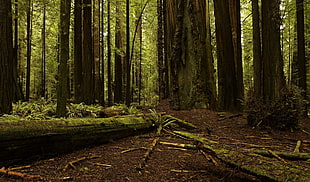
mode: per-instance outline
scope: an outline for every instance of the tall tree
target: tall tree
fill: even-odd
[[[45,0],[43,0],[43,8],[42,29],[41,35],[42,39],[42,71],[41,89],[41,94],[40,92],[41,97],[45,97],[46,83],[46,4]]]
[[[236,72],[237,73],[236,69],[236,65],[234,61],[234,50],[232,32],[232,27],[230,17],[229,0],[223,0],[221,1],[214,1],[215,22],[216,30],[217,57],[218,63],[218,84],[219,104],[221,109],[230,111],[234,111],[239,110],[239,101],[240,103],[237,84]]]
[[[27,3],[27,59],[26,76],[26,100],[29,100],[30,94],[30,80],[31,62],[31,37],[32,31],[31,10],[31,0],[28,0]]]
[[[74,9],[74,92],[75,102],[79,103],[82,102],[82,95],[81,97],[82,91],[81,93],[82,85],[82,37],[82,0],[75,0]]]
[[[306,99],[306,92],[307,88],[306,81],[306,63],[305,44],[305,33],[304,28],[305,30],[304,21],[304,0],[296,0],[297,28],[297,48],[298,72],[298,86],[304,91],[303,94],[304,99]]]
[[[244,97],[243,75],[242,60],[242,56],[241,35],[241,31],[240,10],[240,0],[229,0],[229,8],[232,32],[233,51],[234,53],[234,62],[236,73],[237,94],[236,107],[237,111],[242,109],[242,101]]]
[[[265,103],[270,103],[279,97],[281,89],[283,88],[285,83],[284,80],[283,65],[283,61],[281,53],[280,38],[280,25],[281,21],[280,16],[280,0],[262,0],[262,61],[263,67],[262,65],[263,73],[262,78],[263,82],[262,87],[263,85],[263,98]]]
[[[57,108],[56,113],[58,117],[64,117],[66,114],[66,102],[68,95],[68,65],[67,63],[69,59],[69,34],[70,20],[70,16],[71,0],[61,0],[60,11],[60,52],[60,56],[58,74],[59,79],[58,83],[57,92]]]
[[[164,98],[164,91],[165,87],[164,80],[164,56],[163,37],[163,1],[161,0],[157,0],[157,17],[158,21],[157,36],[157,56],[158,62],[157,60],[158,72],[158,92],[159,98],[160,100]]]
[[[83,0],[83,4],[82,9],[83,9],[82,20],[83,18],[82,25],[83,29],[82,34],[82,83],[81,87],[82,93],[81,95],[82,99],[80,100],[86,104],[92,104],[94,101],[94,59],[92,47],[93,40],[92,35],[92,1],[90,0]]]
[[[130,52],[130,0],[126,0],[126,59],[125,64],[126,82],[126,105],[129,106],[131,102],[131,89],[130,76],[131,62],[130,57],[131,59]]]
[[[10,113],[12,109],[12,101],[13,97],[12,93],[13,73],[13,41],[12,18],[12,12],[11,1],[4,0],[0,0],[0,42],[0,70],[1,68],[0,75],[0,116],[7,113]]]
[[[172,2],[168,4],[167,8],[169,9],[168,14],[168,31],[174,30],[174,34],[173,39],[166,39],[166,41],[171,41],[169,47],[171,47],[172,51],[170,59],[171,63],[172,98],[172,106],[176,109],[205,108],[210,108],[215,106],[215,83],[212,74],[215,72],[212,64],[212,56],[207,51],[207,42],[210,43],[207,39],[207,27],[206,10],[207,6],[205,1],[183,0],[185,1]],[[166,38],[169,38],[170,32],[168,32]],[[170,30],[170,25],[172,26]]]
[[[253,34],[253,53],[254,73],[254,93],[257,98],[261,98],[262,96],[262,72],[261,45],[261,36],[260,32],[261,32],[260,28],[259,7],[258,0],[252,0],[252,23],[253,31],[252,36]]]
[[[115,82],[114,101],[116,103],[120,103],[124,101],[122,91],[123,93],[123,72],[124,52],[124,30],[123,21],[124,17],[122,12],[123,2],[118,0],[117,2],[116,11],[116,22],[115,41],[115,48],[116,46],[115,55],[115,59],[114,78]]]
[[[107,33],[108,31],[107,40],[107,63],[108,85],[108,104],[110,107],[113,103],[112,92],[112,64],[111,55],[112,51],[111,38],[111,4],[110,0],[108,0],[107,9],[108,13],[107,14],[107,22],[108,20],[107,27]]]

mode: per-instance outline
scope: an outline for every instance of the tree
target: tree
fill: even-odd
[[[115,53],[115,58],[114,77],[115,83],[114,98],[114,102],[116,103],[120,103],[124,101],[123,96],[123,72],[124,52],[124,30],[123,21],[124,17],[122,11],[122,7],[123,3],[122,2],[118,0],[117,2],[116,11],[117,16],[116,17],[116,23],[115,40],[115,44],[116,48]]]
[[[253,38],[253,53],[254,73],[254,93],[257,98],[261,98],[262,96],[262,76],[261,49],[261,39],[260,32],[261,32],[260,28],[259,7],[258,0],[252,0],[252,20],[253,34],[252,32]]]
[[[107,15],[108,22],[106,23],[108,24],[107,27],[108,31],[107,40],[107,63],[108,85],[108,106],[111,106],[113,104],[112,91],[112,67],[111,62],[112,62],[111,58],[112,58],[111,54],[112,54],[111,36],[111,4],[110,0],[108,0],[107,9],[108,12]]]
[[[61,0],[60,13],[60,54],[59,67],[58,74],[59,78],[57,90],[57,108],[56,113],[58,117],[64,117],[66,114],[66,101],[68,97],[68,66],[67,62],[69,59],[69,34],[70,20],[70,16],[71,0]]]
[[[171,104],[176,109],[207,108],[214,109],[216,100],[215,93],[215,83],[212,76],[214,72],[211,53],[207,53],[207,42],[210,43],[210,41],[207,29],[206,8],[206,1],[197,1],[187,0],[185,1],[173,2],[169,3],[167,9],[169,9],[167,16],[168,16],[168,30],[166,40],[169,44],[168,49],[172,52],[169,59],[171,62],[172,100]],[[173,31],[174,33],[173,39],[171,36]],[[183,5],[184,3],[189,5],[187,6]]]
[[[296,0],[296,4],[297,24],[297,57],[298,65],[297,63],[298,71],[298,85],[303,91],[303,98],[306,99],[306,92],[307,88],[306,79],[306,59],[305,48],[305,44],[304,17],[304,0]]]
[[[158,75],[158,92],[159,98],[160,100],[164,98],[165,89],[164,76],[164,70],[163,72],[164,66],[164,56],[163,37],[163,1],[161,0],[157,0],[157,16],[158,20],[157,39],[157,57]]]
[[[31,62],[31,39],[32,29],[31,11],[31,0],[28,0],[27,3],[27,61],[26,78],[26,100],[29,100],[30,96],[30,80]]]
[[[81,90],[82,82],[82,1],[80,0],[75,0],[74,9],[74,92],[75,102],[79,103],[82,102],[82,98],[81,94],[82,94]]]
[[[82,90],[81,97],[83,98],[80,100],[86,104],[92,104],[94,101],[94,60],[92,44],[93,43],[92,32],[92,11],[91,0],[83,0],[83,4],[82,8],[83,10],[82,19],[83,17],[82,26],[82,58],[82,79],[81,92]]]
[[[238,89],[237,85],[237,80],[236,73],[237,75],[236,61],[231,58],[235,58],[234,51],[233,39],[232,34],[232,26],[230,18],[229,0],[224,0],[222,1],[214,1],[215,22],[216,28],[216,39],[217,49],[218,71],[218,87],[219,101],[220,109],[230,111],[234,111],[239,110],[240,103]]]
[[[280,16],[280,0],[262,0],[262,62],[263,66],[262,67],[263,95],[263,99],[266,104],[268,104],[280,97],[280,92],[285,84],[284,80],[283,65],[283,61],[281,53],[280,38],[280,25],[281,21]]]
[[[12,101],[13,97],[12,92],[13,84],[13,41],[12,18],[12,12],[11,1],[4,0],[0,0],[0,42],[0,70],[1,68],[0,75],[0,115],[7,114],[11,113],[12,107]]]
[[[131,94],[130,71],[131,66],[130,53],[130,0],[126,0],[126,58],[125,65],[126,83],[126,100],[126,105],[129,106],[131,102]]]

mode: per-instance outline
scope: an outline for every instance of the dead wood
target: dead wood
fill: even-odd
[[[159,139],[158,137],[156,138],[155,138],[149,147],[144,155],[143,159],[140,162],[139,167],[137,167],[137,171],[138,169],[139,171],[143,169],[145,166],[147,162],[154,150],[156,145],[157,145],[157,143]]]
[[[301,141],[299,141],[301,140],[297,141],[296,146],[294,150],[294,152],[299,153],[299,150],[301,146]]]
[[[217,119],[219,120],[217,121],[222,121],[228,119],[230,119],[243,116],[243,115],[239,113],[239,114],[232,115],[227,117]]]
[[[67,170],[70,166],[71,168],[75,169],[77,168],[73,165],[76,163],[86,160],[96,158],[98,158],[102,156],[97,156],[93,155],[95,156],[84,157],[77,159],[73,161],[69,162],[68,163],[64,168],[63,171]]]
[[[16,172],[8,170],[3,167],[3,168],[0,169],[0,174],[15,178],[19,178],[25,180],[31,180],[36,181],[44,179],[41,176],[37,175],[32,175],[24,173]]]
[[[302,153],[290,152],[274,151],[272,152],[277,155],[278,155],[278,156],[286,159],[297,160],[306,160],[310,159],[310,153]],[[251,152],[265,156],[269,157],[273,157],[274,155],[269,153],[268,151],[264,150],[255,150],[253,149],[249,151],[251,151]]]
[[[268,154],[269,153],[280,161],[284,162],[282,163],[287,163],[285,160],[272,151],[271,150],[267,150]]]
[[[234,148],[230,146],[226,145],[201,137],[199,137],[190,133],[178,131],[173,131],[179,135],[190,138],[200,143],[199,148],[203,148],[209,151],[213,151],[218,159],[232,167],[237,168],[236,167],[245,172],[252,174],[254,174],[259,177],[266,180],[279,181],[309,181],[310,167],[304,167],[307,165],[291,165],[289,162],[285,163],[277,159],[273,159],[267,158],[262,155],[257,155],[258,151],[260,151],[270,156],[272,155],[269,152],[264,150],[259,150]],[[300,159],[308,159],[310,153],[288,153],[293,155],[291,157],[297,157]],[[282,157],[286,153],[281,152],[273,151],[278,156]],[[271,156],[274,157],[274,155]],[[278,172],[281,171],[281,173]]]

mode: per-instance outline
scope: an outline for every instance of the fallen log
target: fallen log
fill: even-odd
[[[4,122],[0,122],[0,166],[5,166],[11,163],[21,162],[25,159],[36,156],[40,156],[40,158],[44,158],[56,155],[67,153],[87,147],[101,144],[124,137],[148,131],[154,129],[154,125],[151,120],[143,117],[129,117],[127,118],[93,118],[71,119],[64,119],[41,121],[24,121]]]
[[[251,150],[236,148],[223,144],[201,137],[199,137],[190,133],[178,131],[173,132],[184,137],[190,138],[200,143],[196,146],[190,145],[186,145],[185,148],[194,148],[196,147],[200,149],[205,148],[206,150],[210,150],[214,152],[216,157],[227,164],[233,167],[236,167],[241,170],[255,175],[259,177],[264,181],[291,181],[310,182],[310,166],[305,164],[304,165],[300,163],[298,165],[289,163],[291,162],[284,163],[275,158],[271,158],[255,153]],[[281,153],[272,151],[278,155]]]

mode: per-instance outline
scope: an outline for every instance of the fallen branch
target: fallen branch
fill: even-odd
[[[31,175],[24,173],[16,172],[8,170],[3,167],[3,168],[0,169],[0,174],[6,175],[10,177],[20,178],[24,180],[35,180],[33,181],[43,180],[43,178],[41,176],[37,175]]]
[[[272,151],[271,150],[267,150],[268,154],[269,153],[276,158],[281,161],[285,163],[287,163],[285,160]]]
[[[299,160],[306,160],[310,159],[310,153],[299,153],[289,152],[273,151],[275,154],[281,157],[286,159]],[[267,151],[265,150],[257,150],[251,149],[253,150],[248,150],[251,151],[254,153],[269,157],[274,156]]]
[[[197,170],[199,171],[191,170],[180,170],[172,169],[171,172],[182,173],[205,173],[209,172],[206,170]]]
[[[234,115],[222,118],[219,118],[218,121],[222,121],[227,119],[231,119],[237,117],[244,116],[241,114],[236,114]]]
[[[294,150],[295,153],[299,153],[299,150],[301,145],[301,141],[299,141],[301,140],[297,141],[296,146]]]
[[[204,138],[200,137],[190,133],[178,131],[173,131],[176,133],[185,137],[190,138],[200,143],[199,149],[205,149],[208,151],[212,151],[216,154],[216,158],[234,168],[237,168],[241,170],[250,174],[253,174],[267,181],[309,181],[310,168],[303,164],[297,165],[292,165],[288,163],[284,163],[274,159],[267,158],[261,155],[257,155],[256,152],[261,151],[270,156],[271,155],[268,151],[262,150],[244,149],[236,148],[217,142]],[[298,156],[300,158],[307,159],[310,155],[309,153],[291,153],[294,157]],[[277,156],[284,157],[280,154],[285,154],[282,152],[273,151]]]
[[[70,166],[71,167],[74,169],[76,169],[76,166],[75,168],[74,164],[79,162],[85,160],[96,158],[99,158],[101,156],[94,156],[96,155],[88,157],[83,157],[76,160],[70,162],[64,167],[63,171],[67,170]]]
[[[121,154],[134,151],[142,149],[147,150],[147,148],[145,147],[141,147],[137,148],[129,149],[122,151],[121,150]]]
[[[137,170],[141,170],[145,167],[146,163],[150,157],[155,148],[156,145],[159,139],[160,138],[155,138],[148,149],[147,149],[146,153],[145,153],[143,158],[140,163],[139,167],[137,167]]]

